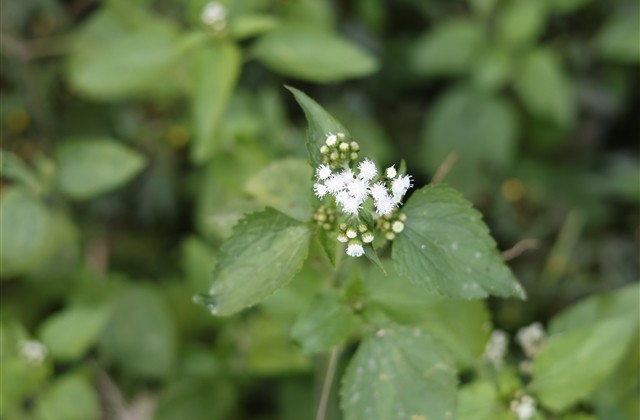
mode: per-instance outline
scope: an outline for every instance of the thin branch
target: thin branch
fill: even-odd
[[[446,176],[450,171],[457,160],[458,156],[456,152],[451,152],[445,159],[441,165],[438,168],[432,179],[431,183],[436,184],[440,183]]]
[[[508,261],[513,259],[517,257],[524,252],[528,250],[538,249],[539,244],[538,240],[534,239],[523,239],[518,242],[511,248],[502,252],[502,256],[503,260]]]
[[[325,420],[328,403],[335,374],[340,351],[339,347],[336,347],[331,351],[323,384],[321,394],[315,419],[318,420]]]

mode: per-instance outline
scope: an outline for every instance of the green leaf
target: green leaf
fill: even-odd
[[[328,231],[319,226],[316,231],[316,235],[322,248],[327,256],[332,266],[336,267],[341,255],[343,251],[343,248],[336,238],[337,234],[335,230]]]
[[[464,386],[460,389],[458,401],[458,405],[457,420],[495,420],[495,409],[499,402],[495,386],[491,382],[479,381]]]
[[[87,380],[80,376],[76,375],[68,375],[59,379],[39,397],[36,408],[38,414],[38,418],[44,420],[84,420],[99,419],[101,412],[97,393],[94,388]]]
[[[425,122],[421,155],[431,171],[435,171],[451,153],[455,153],[458,159],[447,177],[447,181],[457,187],[468,191],[489,181],[488,173],[508,168],[514,158],[518,130],[516,117],[510,104],[499,97],[482,95],[468,88],[458,88],[449,92],[442,98],[438,100]]]
[[[309,227],[275,210],[269,208],[261,212],[250,214],[236,225],[230,238],[225,241],[221,248],[214,274],[214,280],[210,290],[214,302],[209,302],[211,312],[217,315],[229,315],[260,302],[277,290],[287,284],[300,269],[307,255],[311,233]]]
[[[182,267],[189,282],[190,289],[192,293],[198,293],[207,290],[210,285],[216,261],[216,252],[204,241],[194,235],[190,235],[181,243],[182,263]]]
[[[300,315],[291,332],[293,338],[300,343],[304,352],[308,353],[323,352],[333,347],[344,343],[354,327],[356,319],[345,303],[335,294],[324,293],[316,297],[307,311]]]
[[[320,105],[301,91],[291,87],[287,87],[292,93],[298,103],[304,111],[308,123],[307,140],[307,147],[309,155],[309,159],[312,167],[318,167],[322,162],[322,156],[320,151],[320,147],[325,144],[326,136],[332,133],[343,132],[349,138],[349,134],[345,129],[340,122],[335,119]]]
[[[395,327],[378,331],[375,335],[365,338],[350,363],[344,377],[341,392],[341,404],[346,420],[386,420],[399,418],[418,419],[454,419],[456,388],[456,374],[446,351],[430,336],[417,329]]]
[[[115,302],[111,318],[102,334],[100,341],[100,348],[108,358],[114,361],[130,375],[146,378],[158,378],[166,376],[170,371],[175,361],[177,346],[177,332],[167,304],[159,293],[153,288],[146,286],[130,286],[124,290]]]
[[[97,339],[110,314],[109,307],[71,307],[48,318],[40,325],[39,338],[47,347],[52,357],[62,361],[67,361],[79,358],[87,352]]]
[[[307,81],[322,83],[336,82],[370,75],[378,69],[378,64],[375,58],[355,44],[342,37],[308,27],[296,26],[284,26],[273,30],[262,36],[254,45],[252,49],[252,55],[272,70],[287,76]]]
[[[190,419],[213,420],[224,420],[229,419],[237,397],[234,389],[227,383],[211,380],[190,379],[175,383],[171,381],[161,395],[157,407],[154,413],[154,420],[177,420]],[[212,405],[212,396],[215,396],[215,403]]]
[[[518,0],[509,2],[498,17],[496,29],[498,40],[504,45],[511,47],[520,47],[532,44],[538,39],[544,29],[546,22],[546,3],[536,0]]]
[[[9,188],[2,192],[0,203],[0,224],[2,231],[0,238],[0,276],[6,278],[10,276],[22,274],[35,268],[46,261],[56,249],[54,239],[51,234],[54,228],[50,214],[47,209],[39,200],[18,188]]]
[[[627,346],[634,335],[637,325],[635,320],[620,318],[607,320],[569,332],[552,336],[534,360],[533,381],[530,386],[543,405],[555,411],[562,411],[589,395],[614,369],[625,353]]]
[[[9,180],[15,181],[21,184],[33,193],[37,193],[43,191],[43,185],[31,168],[26,165],[16,154],[7,151],[0,150],[0,176]]]
[[[414,192],[401,211],[407,216],[404,231],[396,237],[392,250],[392,258],[397,272],[431,291],[435,291],[447,296],[469,299],[486,297],[490,295],[505,297],[525,298],[525,293],[503,261],[490,234],[480,215],[457,191],[442,185],[424,187]]]
[[[552,0],[549,2],[549,6],[552,11],[556,13],[569,13],[574,12],[588,5],[594,1],[592,0]]]
[[[312,176],[312,170],[304,160],[288,158],[274,162],[266,168],[250,178],[246,185],[246,190],[257,199],[260,203],[273,208],[295,219],[302,221],[310,221],[313,211],[311,206]]]
[[[411,67],[416,74],[423,76],[441,76],[458,75],[467,72],[478,55],[486,39],[481,27],[475,21],[468,19],[463,20],[459,19],[446,22],[427,32],[418,39],[413,47],[409,58]]]
[[[59,166],[59,184],[64,193],[75,199],[85,199],[93,197],[117,188],[125,184],[138,174],[146,164],[146,159],[137,152],[125,146],[114,140],[106,138],[95,138],[71,141],[64,143],[56,151],[56,156]]]
[[[538,49],[527,55],[519,64],[514,73],[514,89],[530,113],[539,118],[546,120],[563,128],[570,126],[575,116],[576,107],[573,89],[558,57],[549,50]]]
[[[624,7],[610,18],[598,34],[596,40],[596,46],[601,56],[609,60],[623,63],[636,64],[640,62],[640,49],[638,45],[638,39],[640,39],[640,26],[638,23],[638,15],[640,11],[637,4],[632,3],[625,9]]]
[[[253,14],[245,14],[235,17],[230,24],[230,29],[232,36],[236,39],[241,40],[258,35],[275,28],[280,24],[279,20],[276,16],[268,14],[261,14],[255,13]]]
[[[194,162],[201,163],[207,160],[216,150],[220,141],[220,128],[221,120],[241,70],[241,54],[237,47],[230,43],[219,43],[207,48],[200,49],[194,52],[193,61],[193,71],[194,89],[192,93],[192,101],[194,125],[194,142],[191,149],[191,156]]]

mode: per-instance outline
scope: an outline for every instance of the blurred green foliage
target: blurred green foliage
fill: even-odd
[[[640,190],[638,137],[640,38],[638,2],[587,0],[424,0],[335,2],[311,0],[231,0],[221,2],[227,13],[213,23],[202,22],[205,0],[2,1],[0,17],[0,134],[3,140],[0,161],[0,330],[1,364],[0,417],[10,419],[116,419],[127,413],[155,419],[313,419],[327,362],[316,354],[349,337],[348,356],[363,331],[337,301],[363,295],[367,304],[400,325],[393,343],[374,337],[363,342],[346,374],[352,389],[343,407],[348,419],[366,418],[367,407],[384,406],[400,388],[417,380],[409,366],[428,367],[432,357],[447,361],[435,389],[410,388],[433,418],[444,418],[456,381],[461,381],[457,418],[504,418],[511,389],[521,383],[521,375],[506,368],[496,380],[500,389],[475,378],[492,327],[513,331],[536,320],[549,324],[549,342],[532,367],[536,378],[530,389],[546,407],[540,418],[637,419],[639,289],[625,285],[638,282],[638,237],[640,233]],[[528,301],[440,301],[397,275],[356,267],[354,286],[343,298],[328,292],[324,275],[331,266],[317,243],[312,243],[310,257],[292,282],[254,310],[228,318],[214,318],[191,301],[193,294],[207,291],[219,252],[241,252],[247,244],[220,250],[220,245],[244,213],[270,206],[297,220],[309,219],[308,201],[290,200],[309,188],[303,116],[284,84],[304,88],[344,124],[367,154],[388,165],[404,157],[419,186],[440,175],[479,207],[529,296]],[[384,365],[408,382],[383,387],[357,370],[382,353],[394,355]],[[47,347],[46,356],[36,364],[24,355],[24,344],[36,339]],[[300,239],[288,230],[264,228],[275,242],[289,241],[294,255]],[[327,418],[339,419],[337,384],[329,397]],[[378,401],[357,400],[353,395],[368,388],[384,397]],[[423,327],[440,341],[412,335],[411,326]],[[257,265],[271,258],[267,249],[251,256]],[[338,363],[338,373],[345,372],[346,355]],[[458,350],[447,355],[440,342]],[[267,296],[273,290],[246,291]],[[512,345],[510,359],[520,357]]]

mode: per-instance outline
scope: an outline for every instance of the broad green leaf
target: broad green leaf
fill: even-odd
[[[457,420],[495,420],[495,408],[499,403],[495,386],[491,382],[479,381],[464,386],[460,389],[458,401]]]
[[[291,87],[287,87],[292,93],[304,112],[308,122],[307,141],[307,146],[310,162],[313,167],[319,166],[322,162],[322,156],[320,151],[320,147],[325,144],[326,136],[332,133],[344,132],[349,138],[349,134],[345,129],[340,122],[335,119],[320,105],[301,91]]]
[[[552,319],[548,330],[551,335],[568,332],[580,328],[585,327],[606,319],[623,318],[634,319],[638,321],[637,315],[640,308],[640,286],[636,283],[606,294],[592,296],[579,302],[557,315]]]
[[[435,171],[451,153],[455,153],[458,159],[447,177],[447,182],[466,191],[472,191],[490,180],[488,176],[493,171],[499,171],[509,167],[514,157],[518,128],[515,114],[510,104],[498,97],[482,95],[468,88],[461,88],[453,90],[437,101],[425,122],[421,153],[423,160],[431,171]]]
[[[243,14],[234,18],[230,24],[230,30],[233,37],[239,40],[241,40],[262,34],[277,27],[280,23],[279,19],[276,16],[268,14]]]
[[[45,262],[55,250],[55,244],[51,235],[54,228],[49,211],[38,199],[18,188],[9,188],[2,192],[0,203],[0,224],[2,231],[0,238],[0,276],[3,278],[24,273]]]
[[[154,420],[181,420],[188,419],[211,420],[224,420],[229,419],[236,400],[236,393],[232,386],[228,383],[211,380],[195,379],[190,378],[176,383],[172,381],[161,394],[154,415]],[[212,403],[212,398],[215,398],[215,403]]]
[[[110,313],[108,307],[78,307],[67,309],[48,318],[40,325],[39,338],[47,347],[52,357],[62,361],[67,361],[79,358],[87,352],[97,339],[102,329],[108,320]]]
[[[589,395],[614,369],[623,356],[636,330],[636,320],[619,318],[599,322],[593,325],[577,329],[573,331],[552,336],[534,360],[533,381],[529,386],[543,405],[555,411],[562,411]]]
[[[59,166],[59,184],[64,193],[75,199],[85,199],[93,197],[117,188],[125,184],[138,174],[146,164],[146,159],[137,152],[112,139],[104,138],[92,138],[63,143],[56,151],[56,156]]]
[[[194,89],[192,93],[192,101],[194,125],[194,142],[191,148],[191,157],[197,163],[201,163],[207,160],[216,150],[219,144],[221,118],[223,115],[241,69],[241,54],[237,47],[230,43],[218,43],[206,48],[199,49],[193,53],[193,71]]]
[[[340,258],[342,253],[344,252],[340,242],[336,241],[337,234],[335,230],[330,230],[328,231],[319,226],[316,232],[316,236],[319,242],[333,267],[336,267]]]
[[[130,375],[145,378],[161,378],[168,374],[172,368],[175,360],[177,347],[177,332],[166,302],[156,290],[147,286],[130,286],[122,291],[114,305],[112,315],[100,339],[100,348],[107,357],[115,362]]]
[[[100,406],[98,396],[95,389],[87,380],[80,376],[76,375],[67,375],[55,381],[40,397],[37,402],[36,410],[39,419],[46,420],[98,420],[101,416]]]
[[[15,181],[21,184],[32,192],[37,193],[43,191],[43,185],[31,168],[26,165],[18,156],[13,153],[6,151],[0,149],[0,176],[9,180]]]
[[[182,52],[182,48],[173,28],[163,23],[150,22],[133,31],[128,27],[112,11],[104,10],[96,13],[78,36],[70,56],[68,73],[72,87],[88,97],[100,100],[114,100],[144,95],[153,92],[161,92],[174,83],[168,75]]]
[[[250,214],[236,225],[231,236],[222,245],[214,273],[214,280],[210,290],[209,310],[216,315],[229,315],[260,302],[277,290],[286,285],[301,267],[307,255],[311,231],[309,227],[275,210],[269,208],[261,212]]]
[[[480,214],[456,191],[446,186],[437,185],[424,187],[414,192],[401,211],[407,216],[404,231],[396,237],[392,250],[392,258],[397,272],[430,291],[435,291],[447,296],[469,299],[484,298],[490,295],[525,299],[525,293],[503,261],[499,253],[486,225],[482,222]]]
[[[194,235],[190,235],[182,243],[181,247],[182,255],[182,267],[187,277],[192,293],[198,293],[206,291],[210,285],[216,260],[216,253],[211,246]]]
[[[246,185],[246,190],[262,204],[273,208],[295,219],[302,221],[310,221],[313,211],[311,205],[312,183],[312,170],[304,160],[288,158],[274,162],[266,168],[250,178]]]
[[[402,326],[379,330],[375,335],[364,339],[350,362],[343,380],[341,391],[341,404],[346,420],[385,420],[401,418],[414,419],[454,419],[456,388],[456,373],[448,357],[447,351],[430,336],[418,329],[410,329]]]
[[[336,35],[304,26],[284,26],[265,33],[255,44],[252,49],[252,55],[273,70],[284,75],[303,80],[320,83],[337,82],[345,80],[367,76],[375,72],[378,68],[377,60],[358,46],[346,39]]]
[[[514,72],[514,89],[530,113],[537,117],[555,124],[560,127],[565,128],[571,124],[575,116],[576,107],[573,89],[558,57],[549,50],[538,49],[533,51],[523,58]]]
[[[415,73],[422,76],[451,76],[465,73],[471,68],[472,64],[477,57],[486,39],[482,29],[475,21],[468,19],[466,20],[454,20],[446,22],[427,32],[419,38],[413,46],[410,57],[410,65]]]
[[[357,320],[348,307],[346,302],[341,301],[338,295],[325,293],[316,297],[308,310],[300,315],[291,332],[293,338],[301,344],[303,350],[307,353],[323,352],[337,345],[343,344],[351,332]]]
[[[638,23],[638,16],[640,12],[638,5],[632,2],[628,7],[613,15],[599,32],[596,39],[596,47],[602,57],[614,61],[631,64],[636,64],[640,62],[640,49],[638,43],[638,39],[640,39],[640,26]]]
[[[535,0],[520,0],[509,2],[498,17],[496,29],[498,40],[503,44],[512,47],[519,47],[526,46],[535,42],[539,37],[544,29],[546,21],[546,2]]]

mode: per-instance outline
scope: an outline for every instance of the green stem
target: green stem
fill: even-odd
[[[315,420],[325,420],[329,398],[335,374],[340,351],[339,347],[335,347],[330,354],[326,373],[323,384]]]

